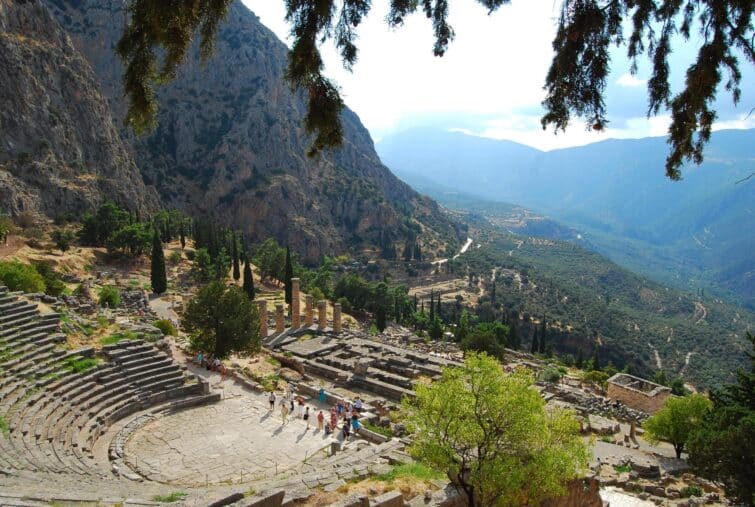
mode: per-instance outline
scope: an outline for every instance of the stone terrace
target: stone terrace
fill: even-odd
[[[302,361],[307,374],[332,381],[347,387],[354,387],[394,401],[399,401],[403,395],[414,396],[413,384],[421,378],[437,379],[441,373],[442,367],[455,363],[447,359],[370,340],[349,332],[343,332],[337,335],[325,334],[308,339],[302,339],[285,344],[280,348]]]
[[[66,337],[59,332],[59,314],[41,315],[35,305],[0,287],[0,412],[9,427],[6,435],[0,434],[0,468],[7,476],[23,471],[101,477],[109,476],[111,467],[106,459],[96,459],[93,449],[112,424],[132,414],[149,408],[216,401],[219,397],[208,394],[208,385],[189,375],[160,350],[139,340],[122,342],[105,348],[98,354],[91,348],[68,350],[65,346]],[[82,365],[84,359],[97,360],[85,371],[77,371],[76,365]]]

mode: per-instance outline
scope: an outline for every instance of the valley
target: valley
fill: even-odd
[[[349,95],[323,75],[320,45],[333,37],[348,71],[356,58],[356,28],[371,2],[286,2],[292,35],[284,44],[242,0],[165,3],[148,0],[0,0],[0,505],[124,505],[463,507],[598,507],[632,505],[732,505],[753,495],[745,462],[752,454],[755,325],[753,171],[755,130],[715,130],[700,166],[684,166],[681,183],[661,178],[667,144],[660,138],[613,140],[552,151],[435,128],[396,129],[373,143],[375,116],[361,118],[340,99]],[[437,57],[444,51],[444,2],[423,5],[435,28]],[[421,4],[394,2],[390,15],[397,26]],[[134,111],[155,113],[146,132],[134,127]]]

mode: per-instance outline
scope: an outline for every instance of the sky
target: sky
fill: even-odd
[[[475,0],[455,0],[450,3],[450,22],[457,34],[445,56],[439,59],[432,54],[433,36],[430,22],[420,12],[409,18],[403,27],[391,30],[384,21],[388,7],[388,0],[376,0],[368,17],[358,28],[359,59],[352,72],[345,71],[331,41],[322,46],[326,75],[336,82],[347,105],[356,112],[375,140],[412,127],[427,126],[458,130],[481,136],[515,141],[544,150],[580,145],[612,138],[633,138],[665,135],[670,120],[667,114],[646,119],[648,64],[641,62],[636,76],[629,73],[629,64],[623,50],[615,52],[606,92],[609,126],[603,133],[591,130],[577,117],[564,134],[541,130],[540,120],[545,92],[542,87],[552,56],[551,46],[561,2],[556,0],[514,0],[491,15]],[[752,67],[743,62],[742,98],[738,107],[733,106],[730,94],[720,92],[716,105],[720,119],[714,128],[755,128],[755,113],[747,117],[755,102],[755,76]],[[280,38],[290,46],[289,27],[285,21],[285,2],[281,0],[241,0]],[[699,41],[694,35],[690,42],[675,44],[671,61],[672,93],[682,85],[686,68],[694,57]]]

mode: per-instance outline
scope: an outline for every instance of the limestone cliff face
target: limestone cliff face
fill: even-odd
[[[342,149],[310,160],[305,154],[310,142],[302,128],[305,101],[283,80],[288,49],[240,2],[234,3],[219,33],[214,57],[203,67],[194,50],[175,81],[159,89],[159,126],[153,134],[139,138],[122,128],[120,133],[132,145],[138,165],[146,181],[156,185],[164,204],[198,215],[213,215],[245,231],[253,241],[273,236],[289,244],[307,260],[315,262],[321,255],[374,246],[387,237],[402,245],[409,226],[419,228],[427,252],[456,240],[454,229],[434,202],[417,194],[381,164],[368,133],[352,111],[343,111],[346,139]],[[98,77],[116,118],[123,118],[126,108],[121,86],[122,66],[113,49],[122,32],[125,17],[122,0],[45,0],[74,42],[88,58]]]
[[[24,211],[43,213],[52,216],[68,212],[78,214],[97,205],[106,197],[136,211],[147,212],[158,207],[157,193],[147,188],[127,148],[113,124],[108,106],[100,91],[97,80],[85,58],[74,47],[66,34],[40,0],[0,0],[0,209],[14,214]]]

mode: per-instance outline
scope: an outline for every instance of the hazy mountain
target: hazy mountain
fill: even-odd
[[[632,140],[611,140],[580,147],[544,152],[511,142],[483,139],[457,132],[416,129],[385,138],[377,146],[382,159],[403,179],[411,184],[431,179],[438,184],[490,200],[505,201],[527,206],[586,233],[585,237],[597,250],[625,266],[690,290],[706,288],[720,294],[730,295],[751,307],[755,307],[755,257],[755,235],[742,232],[755,230],[752,202],[755,197],[755,178],[737,183],[755,170],[755,130],[716,131],[707,149],[705,162],[699,167],[686,167],[682,182],[669,181],[664,175],[663,165],[668,148],[663,137]]]
[[[134,210],[143,212],[156,209],[159,200],[155,191],[146,187],[131,155],[113,124],[108,106],[90,67],[43,4],[33,1],[0,0],[0,131],[0,210],[16,214],[22,212],[39,212],[52,216],[64,213],[80,213],[98,204],[106,197]]]
[[[283,77],[287,62],[287,48],[239,1],[233,3],[216,39],[215,54],[205,66],[200,64],[196,46],[174,81],[159,88],[159,126],[153,134],[138,138],[121,126],[121,134],[133,148],[135,159],[146,180],[156,186],[165,206],[174,206],[191,214],[212,215],[245,231],[254,242],[272,236],[290,245],[308,261],[352,247],[356,250],[390,241],[402,245],[410,228],[420,230],[427,251],[444,250],[447,243],[456,241],[455,229],[432,200],[421,196],[397,178],[379,161],[369,134],[354,113],[347,109],[343,113],[345,140],[343,148],[311,160],[305,155],[311,141],[301,127],[306,105],[301,94],[294,94]],[[107,0],[46,0],[47,4],[92,65],[116,118],[124,118],[126,106],[121,83],[123,67],[114,50],[125,21],[124,3]]]

